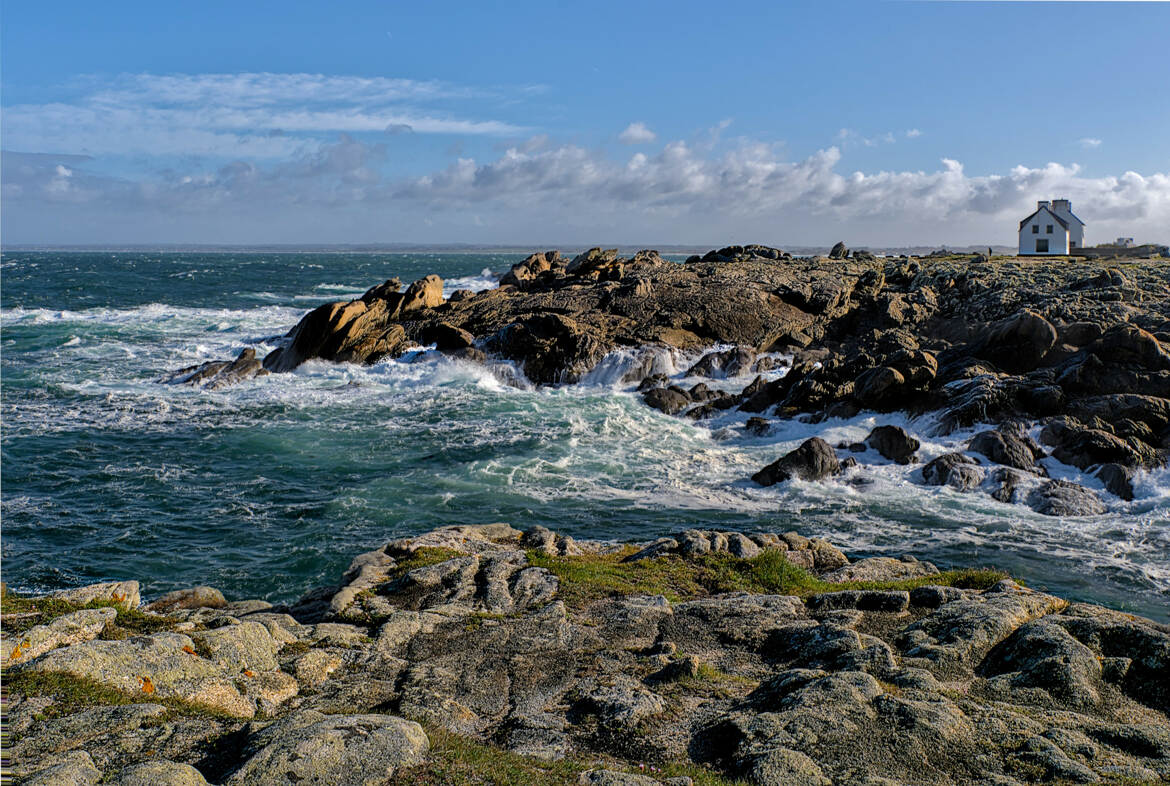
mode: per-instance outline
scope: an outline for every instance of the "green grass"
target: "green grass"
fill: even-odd
[[[608,555],[589,555],[570,557],[551,557],[533,551],[527,552],[531,565],[546,568],[560,580],[559,597],[571,607],[580,608],[595,600],[626,595],[660,594],[675,602],[714,594],[737,591],[806,597],[817,593],[854,589],[877,590],[906,590],[932,584],[984,590],[1008,575],[1004,572],[984,569],[955,570],[918,578],[898,581],[829,583],[788,561],[782,552],[768,549],[752,559],[740,559],[726,554],[706,555],[685,559],[674,555],[629,562],[622,560],[634,550],[629,549]]]
[[[75,713],[96,706],[123,705],[139,703],[161,704],[177,715],[208,717],[234,721],[238,720],[216,709],[199,704],[176,699],[128,693],[102,684],[91,679],[60,672],[6,671],[4,677],[5,688],[10,692],[23,696],[48,696],[55,701],[42,713],[41,718],[53,718]]]
[[[390,783],[395,786],[559,786],[577,783],[581,773],[588,769],[604,767],[574,759],[546,761],[506,751],[434,726],[427,726],[426,731],[432,744],[426,763],[398,770]],[[659,771],[652,773],[647,766],[645,773],[659,779],[683,775],[691,777],[697,786],[735,786],[740,783],[718,773],[690,763],[655,764]],[[644,772],[636,768],[610,763],[607,768],[631,772]]]

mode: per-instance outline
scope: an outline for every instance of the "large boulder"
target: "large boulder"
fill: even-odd
[[[990,327],[974,352],[976,356],[992,362],[1005,371],[1012,373],[1024,373],[1037,367],[1056,342],[1058,332],[1043,316],[1031,310],[1025,309],[1015,315]]]
[[[1028,505],[1041,514],[1052,516],[1077,516],[1100,515],[1106,513],[1107,509],[1096,493],[1077,484],[1063,480],[1052,480],[1046,482],[1029,494],[1027,501]]]
[[[161,633],[127,640],[91,641],[53,650],[31,661],[22,668],[44,673],[64,673],[92,680],[125,693],[150,698],[171,698],[212,708],[234,717],[249,718],[255,714],[255,703],[241,694],[234,681],[235,675],[198,654],[190,637],[177,633]]]
[[[928,485],[938,486],[946,485],[961,491],[967,491],[976,487],[982,482],[984,474],[977,461],[970,457],[957,453],[946,453],[930,461],[922,470],[924,482]]]
[[[377,786],[389,782],[400,769],[421,763],[431,745],[420,724],[399,717],[375,714],[357,715],[325,715],[309,709],[289,716],[257,733],[248,741],[246,750],[247,760],[224,782],[229,786],[302,786],[306,784],[328,784],[332,786]]]
[[[840,464],[832,447],[820,437],[813,437],[803,443],[797,448],[753,475],[752,480],[763,486],[769,486],[786,481],[794,477],[808,481],[819,480],[840,473]]]
[[[968,446],[971,451],[987,457],[994,462],[1019,469],[1031,471],[1035,470],[1035,463],[1042,453],[1032,441],[1020,433],[1008,430],[996,429],[981,432],[974,436]]]
[[[177,590],[167,593],[145,606],[145,610],[156,613],[164,613],[175,610],[205,608],[217,609],[225,607],[228,603],[220,591],[212,587],[206,586],[197,586],[190,588]]]

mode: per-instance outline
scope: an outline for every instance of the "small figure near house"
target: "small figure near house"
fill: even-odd
[[[1019,255],[1063,255],[1074,254],[1084,247],[1084,223],[1071,212],[1071,202],[1065,198],[1049,201],[1038,201],[1036,211],[1021,221],[1019,227]]]

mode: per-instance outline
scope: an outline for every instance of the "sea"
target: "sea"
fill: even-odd
[[[311,307],[352,297],[393,276],[408,282],[433,272],[443,277],[446,291],[490,289],[521,253],[212,253],[4,251],[0,256],[0,535],[3,579],[13,590],[39,592],[113,579],[138,579],[145,597],[204,583],[234,597],[292,601],[312,587],[335,582],[354,556],[392,539],[445,525],[506,522],[520,529],[539,524],[583,539],[649,539],[691,528],[788,531],[827,538],[853,557],[912,554],[941,567],[984,566],[1002,568],[1033,587],[1170,622],[1170,469],[1140,473],[1132,503],[1107,495],[1107,515],[1073,518],[1046,517],[987,495],[922,485],[920,465],[898,466],[871,452],[856,454],[863,466],[833,481],[757,487],[749,476],[814,434],[834,444],[861,441],[875,424],[901,424],[921,439],[923,460],[962,447],[979,428],[937,437],[933,419],[871,413],[819,423],[781,421],[764,437],[744,429],[747,414],[731,411],[701,422],[659,413],[643,404],[627,372],[641,361],[629,349],[610,354],[579,384],[537,388],[504,360],[484,365],[448,359],[426,348],[368,366],[310,361],[291,373],[265,376],[214,392],[158,382],[173,370],[210,360],[232,358],[247,346],[264,355]],[[658,350],[656,366],[689,385],[685,372],[698,357]],[[1099,481],[1048,458],[1048,471],[1102,491]],[[747,376],[708,384],[737,390],[751,380]]]

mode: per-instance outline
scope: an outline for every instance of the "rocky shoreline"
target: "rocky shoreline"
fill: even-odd
[[[448,527],[396,541],[357,557],[335,586],[317,588],[287,607],[256,600],[229,601],[208,586],[174,592],[141,606],[137,581],[113,582],[31,599],[4,591],[3,660],[11,772],[26,784],[347,784],[574,783],[619,785],[748,784],[1155,783],[1170,778],[1170,628],[1148,620],[1032,590],[993,570],[943,571],[911,557],[850,560],[828,542],[798,535],[690,530],[647,543],[580,542],[537,526],[523,533],[503,524]]]
[[[329,303],[312,310],[262,360],[249,348],[236,359],[182,369],[165,381],[215,388],[265,373],[290,371],[309,359],[370,364],[424,345],[470,362],[510,359],[536,384],[576,383],[615,351],[633,355],[623,379],[638,388],[649,407],[701,421],[732,409],[749,414],[747,432],[765,434],[775,421],[796,417],[814,423],[864,412],[903,412],[923,420],[935,435],[987,423],[962,453],[946,454],[922,466],[918,482],[983,493],[1051,515],[1100,515],[1113,499],[1133,500],[1136,473],[1165,465],[1170,451],[1170,259],[1102,260],[933,255],[928,257],[879,258],[838,245],[828,257],[798,258],[765,246],[732,246],[675,264],[647,249],[628,258],[597,248],[569,259],[553,251],[532,254],[501,277],[499,288],[475,293],[462,289],[444,300],[442,280],[432,274],[405,287],[393,278],[351,301]],[[886,430],[857,444],[830,446],[814,442],[778,459],[799,471],[763,469],[755,477],[766,485],[795,475],[811,481],[852,469],[868,448],[900,463],[915,463],[916,436]],[[1049,457],[1100,482],[1108,494],[1050,475],[1042,460]],[[682,377],[703,380],[685,387],[662,371],[663,358],[705,352]],[[727,390],[727,381],[743,377],[738,389]]]

